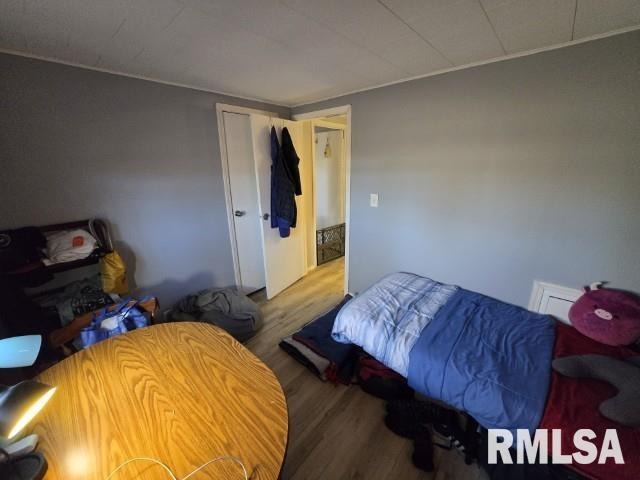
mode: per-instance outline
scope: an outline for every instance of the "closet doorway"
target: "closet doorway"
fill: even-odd
[[[264,288],[266,284],[264,265],[264,255],[261,237],[261,223],[252,140],[251,114],[276,115],[268,112],[227,105],[217,104],[219,135],[229,228],[236,285],[246,294]]]

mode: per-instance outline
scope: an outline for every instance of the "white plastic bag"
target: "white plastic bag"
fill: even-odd
[[[96,241],[87,230],[78,229],[74,230],[62,231],[53,233],[46,236],[47,240],[46,255],[49,261],[44,263],[60,263],[83,259],[89,256],[96,247]]]

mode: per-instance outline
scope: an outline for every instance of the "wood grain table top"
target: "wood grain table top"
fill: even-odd
[[[155,325],[104,341],[68,358],[39,375],[38,380],[57,387],[57,392],[33,424],[33,432],[40,435],[39,451],[44,454],[50,466],[44,480],[104,480],[120,464],[135,457],[152,457],[166,464],[180,480],[199,466],[215,457],[231,455],[241,459],[252,479],[275,479],[279,476],[287,445],[288,431],[287,405],[281,386],[272,371],[244,347],[225,332],[208,324],[184,322]],[[127,464],[111,480],[170,480],[170,475],[159,466],[148,462],[141,461]],[[244,475],[240,466],[232,461],[225,460],[209,465],[189,479],[243,479]]]

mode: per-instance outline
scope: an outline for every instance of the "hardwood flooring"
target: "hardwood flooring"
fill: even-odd
[[[263,294],[257,293],[253,298],[260,303],[264,318],[264,328],[245,345],[260,358],[274,371],[284,390],[289,410],[289,436],[288,449],[282,474],[283,480],[388,479],[478,480],[488,478],[476,465],[466,466],[458,453],[436,449],[435,456],[436,470],[430,474],[415,468],[411,462],[412,442],[394,434],[384,426],[384,402],[365,393],[355,385],[349,387],[322,382],[304,367],[279,348],[278,343],[284,337],[337,304],[343,296],[344,261],[339,259],[319,267],[270,301],[266,301]]]

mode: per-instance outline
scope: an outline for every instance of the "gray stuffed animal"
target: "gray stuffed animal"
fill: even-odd
[[[575,378],[589,378],[606,381],[618,389],[617,395],[601,403],[599,407],[600,413],[607,418],[623,425],[633,427],[640,427],[640,355],[629,358],[625,361],[602,355],[589,354],[572,356],[555,359],[552,364],[554,370],[563,375]]]

